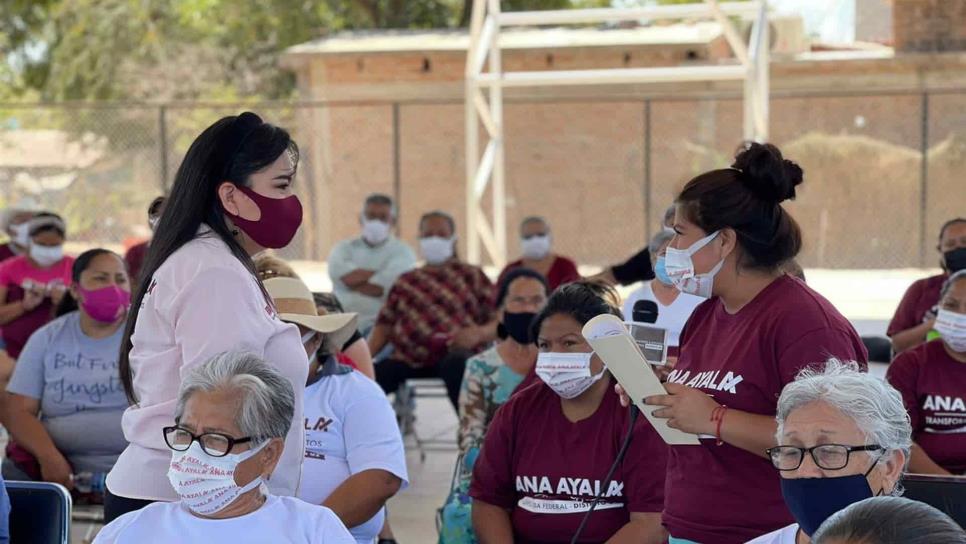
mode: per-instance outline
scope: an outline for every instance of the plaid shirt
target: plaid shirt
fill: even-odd
[[[494,287],[481,268],[454,260],[441,266],[425,266],[406,273],[399,277],[389,293],[388,298],[377,319],[377,324],[387,326],[389,330],[389,340],[394,347],[394,358],[418,367],[434,364],[445,354],[445,339],[466,326],[486,324],[494,315]]]

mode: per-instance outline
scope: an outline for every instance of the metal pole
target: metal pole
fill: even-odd
[[[479,124],[474,98],[477,88],[478,73],[474,73],[470,60],[475,57],[475,50],[486,45],[479,42],[480,33],[486,16],[486,0],[474,0],[470,28],[470,40],[465,77],[464,113],[465,117],[465,207],[466,213],[465,224],[468,263],[480,264],[480,239],[477,226],[478,202],[475,195],[475,180],[479,163]]]
[[[393,146],[393,199],[395,203],[396,211],[396,227],[397,235],[400,235],[401,215],[401,150],[400,119],[400,106],[398,102],[394,102],[392,106]]]
[[[920,241],[919,262],[921,267],[926,265],[928,237],[927,229],[928,227],[927,215],[928,195],[928,161],[929,139],[929,92],[923,92],[921,96],[921,147],[920,190],[919,216],[920,215]]]
[[[644,200],[645,244],[651,239],[652,233],[652,185],[651,150],[651,99],[646,99],[644,103],[644,128],[643,133],[644,153],[643,151],[644,181],[643,194]]]
[[[493,225],[492,229],[495,240],[495,254],[491,255],[491,261],[495,266],[502,268],[506,261],[507,226],[506,221],[505,178],[505,157],[503,111],[503,93],[502,86],[498,82],[490,88],[491,116],[496,132],[492,137],[496,141],[495,160],[492,178],[492,209]],[[502,74],[502,57],[497,33],[490,43],[490,72],[496,74]],[[490,0],[491,17],[500,17],[500,0]]]
[[[167,107],[163,104],[159,106],[158,114],[159,132],[159,151],[160,155],[159,159],[160,167],[160,185],[162,192],[167,193],[169,188],[168,145],[167,140],[166,115]]]

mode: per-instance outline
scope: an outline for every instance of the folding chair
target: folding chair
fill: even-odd
[[[69,490],[58,484],[41,482],[5,481],[11,505],[9,522],[11,542],[27,544],[70,544],[70,535],[72,502]]]
[[[393,406],[397,416],[397,421],[403,436],[412,435],[419,451],[421,462],[425,462],[427,451],[454,451],[457,447],[455,440],[455,432],[449,429],[430,437],[421,437],[417,432],[415,426],[416,398],[440,398],[449,399],[444,381],[439,378],[418,378],[408,380],[400,385],[395,395]],[[443,438],[444,434],[451,434],[450,438]]]

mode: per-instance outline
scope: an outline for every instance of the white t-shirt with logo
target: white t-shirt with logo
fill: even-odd
[[[796,544],[796,538],[799,531],[799,524],[793,524],[781,529],[754,539],[745,544]]]
[[[326,376],[306,388],[304,399],[305,455],[298,497],[312,504],[321,504],[349,477],[365,470],[378,469],[387,471],[403,480],[403,489],[409,484],[403,443],[393,411],[383,391],[374,381],[356,371],[346,373]],[[349,530],[359,543],[371,543],[378,535],[384,525],[385,513],[384,509],[370,520]]]
[[[293,497],[281,497],[269,495],[263,505],[256,511],[240,517],[216,520],[200,518],[194,515],[180,502],[160,502],[151,504],[139,510],[125,514],[101,529],[93,544],[140,544],[150,542],[168,542],[205,543],[228,542],[235,544],[262,544],[266,543],[305,544],[356,544],[355,540],[334,513],[327,508],[310,504]]]
[[[651,286],[651,282],[647,282],[643,286],[631,293],[625,301],[623,311],[626,321],[632,321],[634,303],[643,300],[650,300],[658,304],[658,315],[654,327],[668,330],[667,344],[670,347],[678,347],[680,334],[689,317],[697,306],[707,299],[684,293],[679,293],[675,300],[668,306],[663,305],[655,296]]]

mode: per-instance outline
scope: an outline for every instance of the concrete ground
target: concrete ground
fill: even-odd
[[[430,544],[436,541],[435,515],[448,493],[456,456],[455,443],[456,416],[445,398],[424,398],[417,402],[415,432],[420,438],[442,443],[431,447],[422,458],[413,435],[406,437],[410,482],[409,488],[401,492],[389,502],[390,521],[398,541],[403,544]],[[844,315],[850,319],[862,335],[884,335],[888,321],[906,288],[913,280],[933,274],[937,271],[911,269],[871,271],[807,270],[809,284],[832,302]],[[295,263],[299,272],[314,290],[330,290],[332,286],[323,263]],[[91,524],[79,522],[74,524],[73,543],[82,543]],[[884,375],[885,365],[875,365],[872,371]],[[626,296],[632,289],[621,289],[622,295]],[[587,275],[594,270],[581,270]]]

